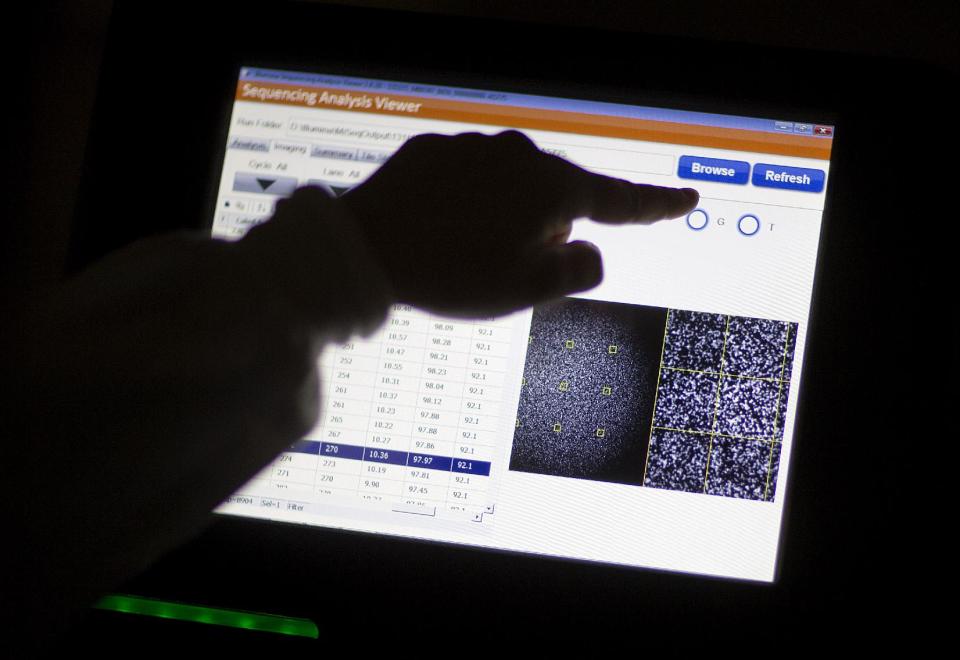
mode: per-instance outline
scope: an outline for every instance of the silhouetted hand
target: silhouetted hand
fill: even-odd
[[[341,198],[354,217],[384,268],[399,300],[432,310],[459,315],[485,315],[512,311],[542,300],[592,288],[602,280],[602,262],[596,246],[582,241],[566,243],[572,219],[586,217],[605,223],[648,222],[687,214],[700,199],[695,190],[640,185],[592,173],[555,156],[542,152],[522,132],[506,131],[494,136],[471,133],[454,136],[424,135],[411,139],[367,181]]]
[[[8,440],[0,444],[1,512],[14,542],[0,547],[0,609],[20,626],[62,627],[99,594],[201,529],[214,507],[314,424],[320,407],[316,359],[323,344],[376,326],[394,299],[449,313],[484,315],[505,312],[598,284],[602,275],[599,253],[586,242],[565,243],[572,219],[587,216],[603,222],[645,222],[685,213],[697,203],[697,193],[636,185],[590,173],[539,150],[520,133],[425,136],[411,140],[368,181],[337,201],[318,188],[303,188],[279,206],[275,217],[232,244],[189,233],[149,238],[120,249],[9,319],[12,339],[0,344],[0,365],[11,388],[0,404]]]

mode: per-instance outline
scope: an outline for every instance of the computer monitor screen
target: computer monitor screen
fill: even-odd
[[[603,252],[606,278],[598,288],[500,318],[453,319],[397,303],[376,333],[324,348],[321,359],[321,414],[316,427],[219,506],[218,513],[589,561],[758,581],[774,581],[822,222],[834,127],[795,116],[760,118],[433,84],[245,67],[239,71],[212,225],[212,236],[232,241],[271,216],[277,200],[310,183],[339,195],[364,181],[410,137],[423,133],[524,131],[540,148],[593,171],[641,183],[698,188],[700,205],[685,217],[648,226],[614,226],[576,221],[572,238],[593,241]]]

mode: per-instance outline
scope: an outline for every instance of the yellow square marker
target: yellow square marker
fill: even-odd
[[[516,425],[515,423],[516,428],[519,428],[520,426],[520,421],[518,417],[516,420]]]
[[[596,437],[601,438],[605,436],[605,429],[603,428],[598,428],[596,431]]]
[[[554,432],[561,432],[561,425],[558,421],[558,423],[555,423],[553,427]]]
[[[521,385],[524,386],[527,384],[527,379],[524,377],[522,377],[521,381]]]
[[[608,348],[608,354],[616,354],[618,351],[618,346],[616,345],[609,345]]]
[[[559,391],[564,392],[568,391],[569,387],[569,385],[568,381],[564,380],[559,383]]]
[[[565,340],[565,348],[568,349],[573,349],[575,345],[575,341],[571,339],[567,339],[569,340]]]
[[[612,394],[612,388],[609,386],[603,386],[601,391],[602,395],[609,396]]]

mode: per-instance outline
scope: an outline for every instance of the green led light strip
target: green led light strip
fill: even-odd
[[[242,611],[198,606],[134,596],[113,594],[104,597],[93,606],[98,609],[171,619],[276,633],[318,639],[318,628],[311,620]]]

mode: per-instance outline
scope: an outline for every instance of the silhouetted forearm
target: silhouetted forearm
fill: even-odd
[[[377,326],[390,302],[386,283],[348,218],[334,205],[321,202],[314,217],[280,216],[233,244],[185,234],[145,240],[114,253],[6,325],[13,331],[4,356],[5,385],[2,495],[4,518],[12,523],[2,554],[3,600],[15,617],[48,633],[109,587],[143,569],[155,558],[202,527],[214,507],[314,424],[318,409],[317,355],[324,342]]]

